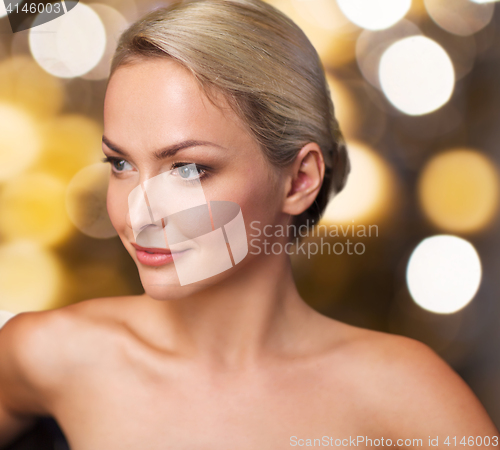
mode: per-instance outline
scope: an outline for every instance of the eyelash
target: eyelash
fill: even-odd
[[[209,175],[209,168],[201,165],[195,164],[198,171],[199,175],[198,177],[191,180],[187,179],[183,181],[193,184],[198,182],[196,180],[206,179]],[[112,167],[112,172],[115,176],[119,176],[121,172],[114,170],[113,163],[119,161],[127,161],[122,158],[107,156],[102,159],[102,162],[106,163],[110,163]],[[170,170],[174,170],[175,169],[186,165],[193,164],[188,162],[177,162],[173,163]]]

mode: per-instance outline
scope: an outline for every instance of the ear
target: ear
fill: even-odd
[[[286,177],[285,186],[286,197],[284,201],[283,212],[292,215],[299,215],[310,207],[313,203],[320,190],[324,178],[325,168],[324,159],[320,147],[315,143],[308,143],[299,152],[295,160],[290,167]]]

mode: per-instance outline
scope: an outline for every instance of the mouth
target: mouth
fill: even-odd
[[[159,248],[148,248],[142,247],[134,243],[130,243],[136,250],[137,259],[141,264],[149,266],[161,266],[173,262],[173,255],[179,255],[187,251],[186,250],[179,252],[173,252],[169,249]]]

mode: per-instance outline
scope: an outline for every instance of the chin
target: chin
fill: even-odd
[[[220,284],[231,276],[235,269],[230,269],[211,277],[185,285],[181,285],[174,266],[173,265],[165,268],[139,268],[139,273],[142,285],[147,295],[153,299],[163,301],[174,300],[178,300],[192,296]]]
[[[146,284],[142,283],[146,294],[151,298],[155,300],[162,301],[180,300],[189,296],[195,293],[199,290],[191,286],[174,286],[172,285],[168,286],[156,284]]]

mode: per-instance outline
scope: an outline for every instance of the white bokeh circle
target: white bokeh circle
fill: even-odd
[[[411,0],[337,0],[339,7],[346,17],[355,24],[363,28],[371,30],[379,30],[389,28],[405,16],[411,5]]]
[[[438,235],[424,239],[414,250],[409,260],[406,274],[408,287],[412,297],[417,304],[428,311],[445,314],[455,312],[466,306],[475,295],[480,285],[482,272],[480,259],[476,249],[467,241],[454,235]]]
[[[80,76],[92,70],[99,62],[105,50],[106,44],[106,33],[105,28],[98,14],[90,7],[80,2],[70,9],[68,5],[72,2],[66,1],[68,12],[57,18],[33,27],[29,32],[29,44],[32,55],[39,65],[50,74],[63,78],[72,78]]]
[[[386,49],[380,60],[379,71],[379,76],[382,89],[388,100],[399,110],[409,115],[423,115],[436,110],[445,104],[450,98],[453,92],[455,84],[455,74],[453,64],[448,54],[437,42],[424,36],[410,36],[396,42]]]

